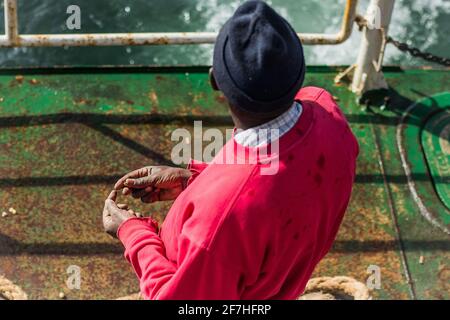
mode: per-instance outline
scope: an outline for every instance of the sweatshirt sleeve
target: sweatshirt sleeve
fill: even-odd
[[[141,292],[145,299],[167,299],[171,300],[190,299],[239,299],[238,286],[240,273],[225,263],[220,257],[216,257],[213,252],[195,243],[186,236],[182,234],[180,238],[178,265],[174,262],[167,259],[164,244],[158,234],[156,222],[150,219],[133,218],[124,222],[118,230],[118,236],[125,247],[125,257],[132,265],[139,279]]]
[[[206,167],[208,167],[208,163],[203,162],[191,159],[186,168],[192,172],[192,176],[189,179],[187,183],[187,185],[191,184]]]

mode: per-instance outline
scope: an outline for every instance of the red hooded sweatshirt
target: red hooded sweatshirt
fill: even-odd
[[[303,107],[303,112],[296,125],[279,139],[278,151],[270,150],[258,156],[257,161],[244,161],[255,148],[240,146],[232,138],[210,164],[191,162],[188,168],[194,173],[187,187],[178,197],[172,206],[161,228],[151,219],[133,218],[123,222],[118,231],[118,236],[125,247],[125,257],[132,265],[139,279],[141,292],[146,299],[296,299],[303,291],[316,265],[330,249],[348,204],[355,174],[355,165],[359,148],[356,140],[344,116],[330,94],[322,88],[306,87],[299,91],[296,97]],[[266,174],[262,169],[273,164],[274,159],[278,161],[277,174]],[[216,160],[223,159],[225,154],[234,159],[236,164]]]

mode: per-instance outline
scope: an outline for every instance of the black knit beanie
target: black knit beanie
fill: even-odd
[[[302,45],[297,35],[289,23],[264,2],[257,0],[244,2],[220,30],[214,49],[213,66],[213,72],[218,86],[232,105],[238,108],[255,113],[268,113],[287,106],[294,98],[303,83],[305,71],[305,65]]]

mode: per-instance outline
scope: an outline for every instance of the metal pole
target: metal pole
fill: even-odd
[[[18,25],[17,4],[17,0],[4,0],[5,34],[5,40],[7,44],[12,45],[17,45],[18,37]]]
[[[361,44],[352,81],[352,91],[358,94],[361,94],[369,90],[384,88],[388,87],[381,70],[386,42],[386,39],[394,5],[394,0],[371,0],[365,18],[366,23],[364,27]]]

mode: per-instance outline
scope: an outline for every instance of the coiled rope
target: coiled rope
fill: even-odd
[[[7,300],[27,300],[28,298],[26,293],[18,286],[11,282],[11,281],[0,275],[0,299]]]
[[[350,277],[342,276],[337,276],[335,277],[319,277],[310,279],[303,294],[297,299],[302,300],[371,300],[369,290],[366,285]]]
[[[319,277],[310,279],[303,294],[297,299],[302,300],[370,300],[371,298],[369,290],[366,285],[350,277],[342,276],[338,276],[334,277]],[[129,295],[116,299],[118,300],[143,300],[142,296],[138,293]]]
[[[303,294],[297,299],[302,300],[370,300],[371,298],[368,288],[362,283],[350,277],[342,276],[335,277],[320,277],[310,279]],[[28,298],[26,293],[18,286],[11,282],[11,281],[0,275],[0,299],[13,300],[27,300]],[[122,297],[116,299],[118,300],[143,300],[140,292]]]
[[[143,300],[141,295],[140,293],[137,293],[133,294],[121,297],[116,299],[117,300]]]

